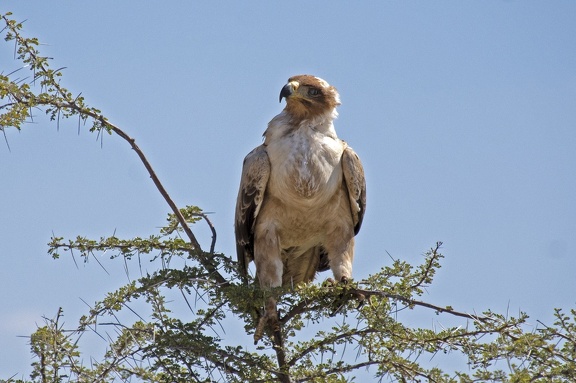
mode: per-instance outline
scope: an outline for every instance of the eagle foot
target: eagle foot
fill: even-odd
[[[364,305],[365,301],[365,295],[359,292],[354,289],[350,290],[346,289],[347,290],[346,292],[359,301],[358,306],[355,308],[358,309]],[[341,283],[345,285],[349,284],[349,279],[346,277],[342,277]]]
[[[254,334],[254,345],[256,345],[260,339],[262,339],[266,330],[270,330],[275,333],[280,331],[280,324],[277,311],[276,302],[274,298],[268,298],[266,303],[264,315],[260,318],[256,327]]]
[[[343,290],[338,296],[335,300],[333,305],[334,307],[333,311],[330,314],[330,316],[335,316],[343,307],[347,303],[350,298],[356,298],[359,302],[356,308],[357,310],[364,304],[365,300],[365,296],[354,289],[350,289],[346,286],[350,283],[350,278],[343,276],[338,284],[343,285]],[[337,285],[335,281],[331,278],[329,278],[324,282],[324,286],[329,287],[333,287]]]
[[[322,286],[325,287],[332,287],[336,286],[336,284],[335,280],[331,278],[328,278],[323,282]]]

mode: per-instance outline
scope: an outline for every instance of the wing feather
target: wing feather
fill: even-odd
[[[346,185],[350,201],[351,211],[353,217],[354,227],[354,233],[357,235],[361,227],[366,207],[366,185],[364,171],[362,164],[358,156],[353,150],[352,148],[346,145],[342,157],[342,166],[345,185]]]
[[[235,218],[235,230],[237,253],[237,257],[240,273],[245,281],[247,281],[247,271],[249,262],[254,258],[254,225],[263,202],[266,187],[270,173],[270,164],[265,145],[260,145],[248,154],[244,160],[240,186],[237,199]]]

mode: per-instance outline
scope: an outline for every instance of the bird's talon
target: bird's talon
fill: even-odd
[[[336,283],[333,278],[328,278],[324,281],[323,286],[326,287],[333,287],[337,284]]]
[[[356,308],[358,311],[365,303],[365,298],[364,294],[356,292],[353,293],[353,294],[359,302]]]
[[[267,302],[265,307],[264,314],[259,320],[254,333],[254,344],[255,346],[262,337],[263,337],[266,330],[270,330],[274,332],[280,331],[280,323],[278,317],[278,310],[277,312],[276,302],[274,298],[268,298]]]

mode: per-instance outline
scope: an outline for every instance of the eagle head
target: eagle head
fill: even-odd
[[[279,99],[280,103],[284,97],[286,101],[285,111],[292,116],[294,120],[301,121],[311,119],[323,115],[334,113],[336,106],[340,105],[340,99],[336,88],[330,85],[324,79],[309,75],[298,75],[289,78],[287,84],[282,88]]]

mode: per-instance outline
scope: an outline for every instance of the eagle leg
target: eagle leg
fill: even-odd
[[[272,297],[268,297],[265,306],[264,315],[259,319],[254,335],[254,344],[256,345],[263,336],[266,329],[270,329],[274,333],[280,332],[280,321],[279,323],[277,308],[276,303],[276,299]]]

